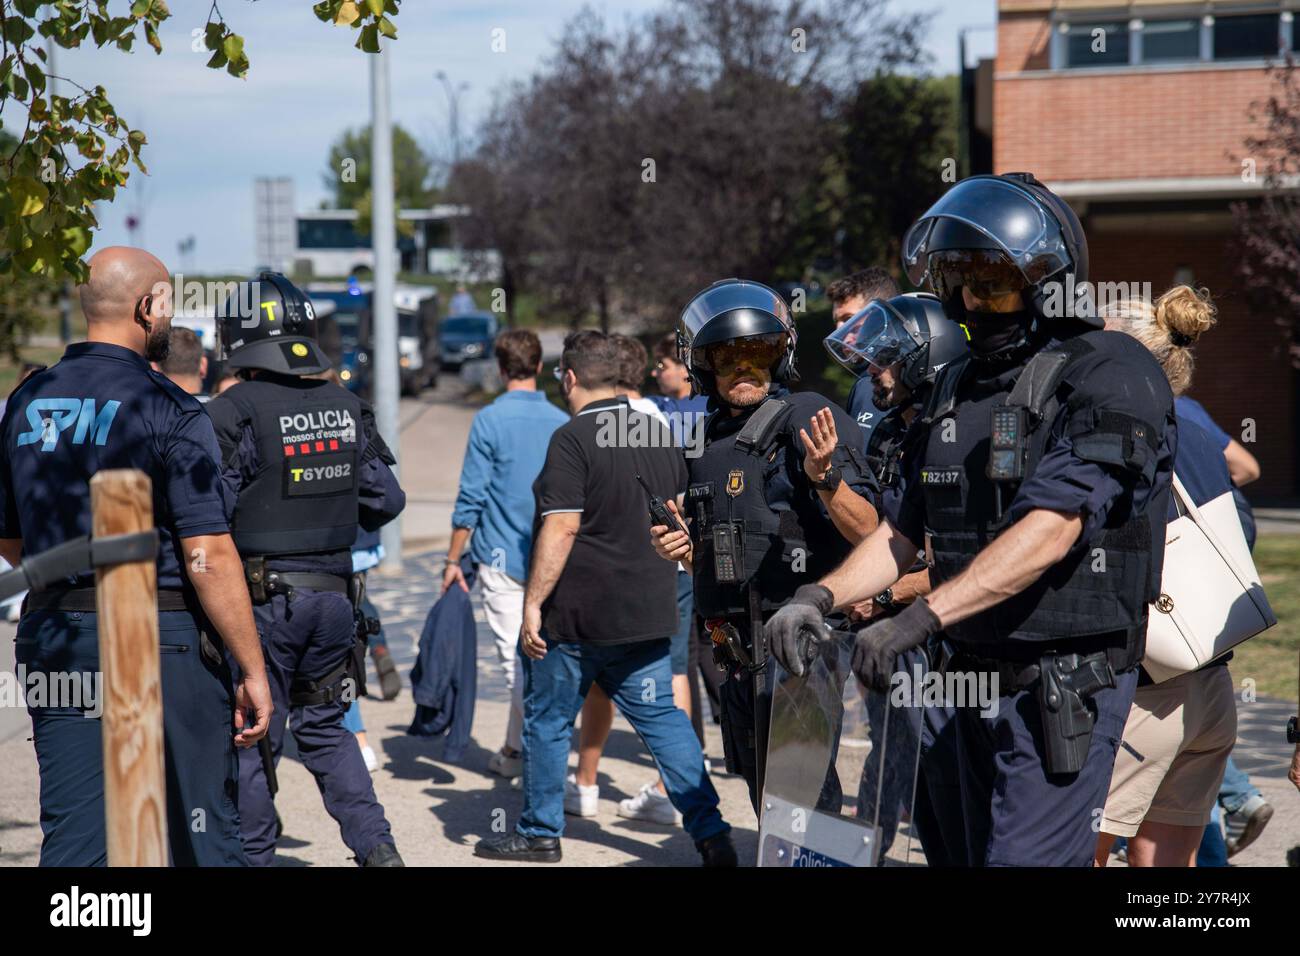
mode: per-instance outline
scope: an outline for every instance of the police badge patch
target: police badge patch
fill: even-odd
[[[744,490],[744,470],[733,470],[728,473],[725,490],[728,495],[734,498],[740,495]]]

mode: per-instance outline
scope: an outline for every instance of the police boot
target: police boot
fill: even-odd
[[[404,867],[404,862],[393,844],[382,843],[375,846],[369,854],[362,865],[364,867]]]
[[[696,847],[702,858],[702,866],[706,868],[718,867],[723,868],[734,868],[738,866],[738,858],[729,832],[725,832],[696,843]]]
[[[401,679],[391,655],[387,649],[376,647],[370,653],[379,678],[382,700],[391,701],[399,695],[401,688]]]

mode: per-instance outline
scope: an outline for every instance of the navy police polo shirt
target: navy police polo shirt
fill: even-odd
[[[101,469],[131,468],[143,471],[152,481],[154,520],[160,535],[157,575],[159,588],[181,588],[182,566],[191,560],[181,553],[180,538],[228,532],[231,500],[221,481],[218,447],[212,423],[200,402],[151,369],[143,357],[127,348],[105,343],[85,342],[70,345],[57,365],[33,375],[11,394],[0,422],[0,538],[22,538],[24,554],[34,555],[92,530],[89,479]],[[93,571],[77,576],[76,586],[93,585]]]

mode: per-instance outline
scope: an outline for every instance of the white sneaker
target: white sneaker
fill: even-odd
[[[506,778],[513,778],[519,776],[522,772],[522,755],[511,757],[499,750],[490,757],[488,765],[488,771]]]
[[[598,814],[599,785],[583,786],[577,785],[575,774],[569,774],[566,780],[565,787],[564,809],[567,814],[583,817],[594,817]]]
[[[673,806],[667,796],[660,793],[656,782],[644,785],[636,796],[620,801],[617,814],[621,817],[669,826],[680,825],[682,816]]]
[[[379,767],[377,757],[373,748],[367,745],[361,748],[361,753],[367,770],[371,773],[376,772]]]

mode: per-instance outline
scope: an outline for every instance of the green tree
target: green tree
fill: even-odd
[[[140,153],[147,140],[145,132],[131,127],[112,105],[104,86],[85,87],[65,77],[57,78],[77,91],[71,96],[47,95],[46,41],[71,50],[88,41],[100,49],[111,45],[128,54],[139,36],[158,54],[162,48],[157,28],[172,15],[165,0],[4,0],[0,5],[0,128],[4,128],[8,108],[11,130],[23,129],[15,144],[0,156],[0,171],[6,186],[0,203],[0,283],[16,275],[38,275],[50,280],[65,278],[83,281],[87,268],[81,260],[96,224],[93,203],[112,200],[129,178],[131,166],[145,172]],[[379,52],[379,36],[397,37],[391,16],[397,14],[401,0],[324,0],[313,5],[313,13],[324,22],[351,27],[358,34],[355,46],[368,53]],[[250,67],[243,38],[227,25],[215,1],[210,8],[204,35],[205,47],[212,52],[206,66],[243,78]]]
[[[370,232],[371,188],[371,126],[345,130],[330,149],[327,169],[322,177],[323,185],[333,192],[335,209],[356,209],[359,215],[356,228],[364,236]],[[437,191],[431,184],[433,177],[433,162],[410,134],[398,124],[392,124],[392,142],[395,200],[397,208],[428,208],[436,201]],[[399,231],[409,233],[410,225],[398,220]]]
[[[20,349],[28,336],[39,328],[41,321],[40,306],[49,303],[56,289],[56,284],[43,276],[18,272],[0,280],[0,356],[17,365],[22,359]],[[17,138],[0,129],[0,155],[10,155],[18,145]],[[7,170],[0,164],[0,181],[8,191]]]
[[[879,73],[863,81],[843,113],[843,134],[836,157],[838,189],[831,190],[827,220],[840,240],[837,256],[845,272],[873,265],[898,266],[901,239],[908,228],[955,180],[957,83],[955,77],[926,77]]]

